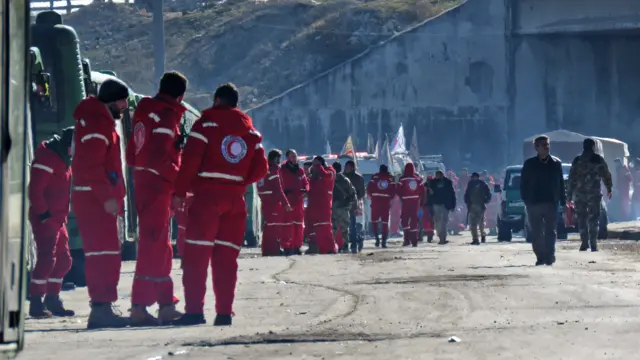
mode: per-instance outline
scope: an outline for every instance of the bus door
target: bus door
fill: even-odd
[[[27,167],[32,151],[31,127],[28,117],[27,106],[28,52],[27,41],[29,17],[29,2],[24,0],[0,0],[0,14],[1,18],[0,35],[0,116],[1,125],[0,147],[2,151],[2,165],[0,169],[0,272],[0,358],[14,355],[23,348],[24,330],[24,309],[25,305],[27,260],[29,256],[30,231],[26,224],[27,200],[26,202]]]

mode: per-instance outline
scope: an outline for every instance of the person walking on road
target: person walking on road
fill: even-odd
[[[593,252],[597,251],[597,239],[598,235],[602,196],[601,191],[601,181],[606,186],[608,199],[612,198],[612,177],[604,158],[600,155],[595,153],[596,142],[592,139],[588,138],[583,141],[583,153],[574,159],[571,167],[567,189],[567,196],[570,201],[575,195],[575,205],[581,241],[580,251],[587,251],[590,247]]]
[[[350,215],[350,240],[352,251],[356,247],[358,252],[362,250],[363,246],[364,238],[358,231],[358,227],[356,225],[356,217],[362,213],[362,202],[366,193],[366,190],[364,178],[357,170],[357,166],[355,160],[349,160],[345,162],[344,170],[344,174],[350,181],[356,190],[357,198],[356,204],[349,213]]]
[[[486,236],[484,228],[484,217],[487,204],[491,201],[491,192],[488,185],[484,180],[480,179],[480,175],[475,171],[471,176],[471,180],[465,185],[466,189],[464,195],[464,200],[468,210],[467,216],[472,236],[472,245],[479,245],[478,236],[479,231],[482,243],[486,243]]]
[[[547,136],[541,135],[534,140],[534,145],[537,155],[526,160],[523,165],[520,187],[521,195],[526,207],[526,213],[532,240],[533,250],[537,257],[536,266],[545,265],[552,265],[555,261],[555,253],[556,231],[558,215],[558,205],[566,208],[566,197],[561,160],[550,155],[550,142]]]
[[[348,251],[348,241],[350,241],[350,213],[353,208],[357,206],[357,199],[356,190],[348,178],[342,172],[342,165],[337,161],[332,164],[332,166],[336,172],[336,176],[333,189],[332,200],[332,222],[334,239],[338,239],[338,232],[341,240],[338,244],[338,252],[344,252]],[[355,242],[351,241],[351,252],[355,254],[358,250]]]
[[[456,207],[456,196],[452,181],[444,176],[443,172],[439,170],[435,174],[435,178],[427,182],[427,204],[433,207],[435,228],[439,240],[438,244],[442,245],[448,243],[446,239],[447,235],[447,229],[449,216],[449,212],[454,210]]]

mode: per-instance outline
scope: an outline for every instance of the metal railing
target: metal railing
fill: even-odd
[[[53,10],[64,14],[68,14],[94,2],[107,2],[124,3],[128,4],[130,3],[134,3],[134,0],[50,0],[46,1],[31,1],[30,7],[31,9],[32,15],[34,15],[41,11],[49,10]]]

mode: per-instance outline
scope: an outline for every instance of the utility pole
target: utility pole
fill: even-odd
[[[163,0],[155,0],[152,5],[153,17],[152,25],[155,65],[155,75],[156,81],[159,81],[165,70],[165,49],[164,30],[163,7]]]

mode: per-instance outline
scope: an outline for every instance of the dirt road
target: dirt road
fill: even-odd
[[[493,239],[478,248],[467,245],[470,240],[467,236],[456,236],[449,245],[420,244],[418,248],[401,248],[397,242],[386,250],[375,249],[369,242],[361,255],[305,256],[288,258],[259,258],[254,251],[243,252],[233,327],[215,328],[210,325],[187,328],[153,328],[94,331],[85,330],[88,311],[86,288],[63,293],[67,306],[80,310],[78,317],[66,320],[28,320],[27,346],[20,359],[91,359],[243,359],[368,359],[391,360],[424,359],[582,359],[635,359],[640,349],[640,264],[633,244],[622,245],[618,242],[597,253],[579,253],[575,241],[559,243],[556,264],[552,267],[533,267],[534,258],[529,245],[523,242],[497,243]],[[120,307],[124,312],[128,309],[133,263],[123,266]],[[174,274],[178,295],[182,293],[179,268],[176,263]],[[212,299],[207,297],[208,321],[213,320]],[[447,342],[452,335],[460,339],[458,343]]]

